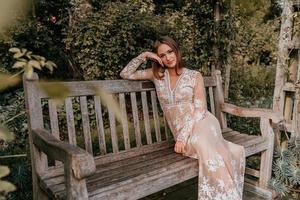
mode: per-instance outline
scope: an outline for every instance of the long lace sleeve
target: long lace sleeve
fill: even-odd
[[[194,124],[205,118],[206,110],[206,97],[204,83],[202,75],[198,72],[196,75],[195,84],[193,91],[194,95],[193,106],[194,113],[187,113],[183,119],[184,126],[183,127],[180,131],[177,138],[177,141],[180,141],[186,143],[189,137],[193,130]]]
[[[140,55],[132,59],[121,72],[120,75],[123,79],[134,80],[152,80],[153,78],[153,74],[152,69],[138,70],[137,69],[140,65],[146,61],[146,59],[143,54],[140,54]]]
[[[194,93],[194,119],[196,122],[203,119],[205,116],[206,110],[206,95],[205,91],[204,82],[202,75],[199,73],[197,73],[196,84],[195,82]]]

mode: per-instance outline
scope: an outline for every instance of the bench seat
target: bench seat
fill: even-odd
[[[175,153],[173,149],[174,143],[170,142],[163,142],[138,148],[134,148],[116,155],[113,160],[107,155],[95,158],[96,168],[96,172],[91,176],[87,178],[87,188],[90,199],[137,199],[154,193],[178,183],[188,180],[198,175],[198,167],[197,160],[180,155]],[[49,196],[55,199],[66,199],[65,181],[62,166],[51,168],[44,173],[39,179],[43,190],[47,192]],[[249,135],[227,129],[222,131],[226,140],[245,146],[246,152],[246,156],[249,156],[267,148],[268,144],[264,137],[259,136]],[[147,150],[151,147],[152,151]]]

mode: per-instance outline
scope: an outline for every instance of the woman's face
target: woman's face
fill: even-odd
[[[177,58],[175,53],[173,49],[169,46],[165,44],[162,44],[158,47],[157,52],[158,56],[160,57],[165,67],[172,68],[174,68],[176,66],[177,62]]]

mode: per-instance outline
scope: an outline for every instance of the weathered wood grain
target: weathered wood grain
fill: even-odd
[[[130,149],[130,142],[128,126],[127,113],[126,108],[125,97],[124,93],[120,93],[119,96],[119,101],[121,112],[121,117],[122,115],[121,121],[123,130],[123,134],[125,150]]]
[[[151,130],[150,127],[149,112],[147,100],[147,96],[146,92],[141,92],[142,102],[143,112],[144,120],[144,124],[146,136],[147,144],[152,144]]]
[[[50,122],[51,134],[53,134],[53,136],[59,140],[60,140],[59,131],[58,117],[57,110],[57,105],[54,99],[49,99],[48,103],[49,111]],[[60,165],[61,163],[62,162],[56,161],[55,160],[55,165]]]
[[[70,98],[66,98],[65,101],[66,117],[67,121],[68,137],[69,143],[75,145],[77,144],[76,139],[75,127],[74,116],[73,112],[72,99]]]
[[[119,149],[118,140],[116,126],[116,121],[115,116],[112,109],[113,109],[112,107],[108,106],[109,122],[111,135],[111,139],[112,143],[113,151],[115,153],[119,152]]]
[[[33,198],[36,200],[41,198],[46,200],[44,192],[40,188],[38,184],[38,178],[37,180],[38,174],[44,173],[48,166],[47,162],[47,158],[45,154],[39,151],[33,143],[32,129],[39,128],[44,128],[42,108],[40,95],[40,91],[39,87],[35,84],[38,80],[38,77],[36,73],[33,73],[30,79],[28,79],[26,74],[23,75],[23,81],[25,97],[26,110],[28,122],[29,136],[29,143],[31,155],[32,176],[33,192]]]
[[[98,141],[100,150],[100,154],[102,155],[106,154],[106,146],[105,135],[103,121],[102,115],[101,100],[99,96],[94,96],[95,111],[96,119],[97,129]]]
[[[210,105],[212,114],[215,115],[216,111],[215,113],[215,104],[213,92],[213,88],[211,87],[209,87],[209,91]]]
[[[250,117],[265,118],[272,119],[274,123],[277,123],[283,119],[278,112],[276,112],[270,109],[254,108],[245,108],[233,105],[234,104],[224,103],[222,105],[222,111],[227,113],[241,117]]]
[[[137,104],[136,97],[136,93],[132,92],[133,93],[130,93],[132,109],[133,118],[134,122],[135,138],[137,147],[138,147],[142,146],[141,133],[140,128],[140,124],[139,120]]]
[[[84,137],[85,147],[86,151],[87,151],[91,154],[93,154],[92,144],[91,135],[90,127],[89,122],[89,117],[87,104],[87,100],[86,96],[81,96],[80,99],[80,105],[81,109],[82,121]]]
[[[159,142],[161,141],[161,136],[160,127],[159,116],[158,112],[156,92],[155,91],[151,91],[151,99],[152,107],[154,122],[155,132],[156,136],[156,140]]]
[[[222,112],[222,104],[224,104],[224,100],[223,91],[222,80],[221,73],[219,70],[215,70],[213,77],[214,76],[216,80],[216,86],[214,90],[215,90],[214,94],[215,104],[215,114],[220,123],[222,129],[227,127],[227,123],[225,113]]]
[[[118,80],[98,80],[96,81],[74,81],[64,82],[60,82],[58,83],[63,84],[70,89],[69,96],[69,97],[76,96],[93,96],[97,94],[97,88],[100,88],[111,93],[123,93],[132,92],[151,91],[155,90],[153,83],[149,81],[140,81]],[[204,82],[207,87],[209,87],[216,86],[216,82],[215,77],[204,77]],[[41,90],[39,88],[40,92],[40,97],[43,98],[50,98],[50,96]],[[50,87],[55,86],[56,82],[44,82],[45,87]],[[28,83],[37,87],[38,82],[32,81],[34,82]]]

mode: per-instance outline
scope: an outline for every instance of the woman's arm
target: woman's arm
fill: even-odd
[[[155,54],[151,52],[145,52],[134,58],[132,59],[121,72],[120,75],[123,79],[134,80],[153,80],[154,74],[153,76],[153,72],[151,68],[143,70],[137,70],[137,68],[149,58],[152,59],[156,60],[159,62],[161,62],[160,58]]]
[[[194,89],[194,119],[196,122],[203,119],[205,117],[206,109],[207,111],[206,104],[206,95],[204,83],[204,80],[201,74],[198,72],[196,77],[196,81]]]
[[[194,108],[194,112],[184,118],[184,126],[181,130],[177,138],[175,148],[176,153],[176,148],[179,152],[183,152],[184,145],[185,145],[188,139],[188,138],[192,132],[195,123],[205,118],[206,110],[206,96],[205,92],[204,81],[202,75],[198,72],[196,75],[195,85],[193,90],[194,96],[194,102],[193,104]]]

